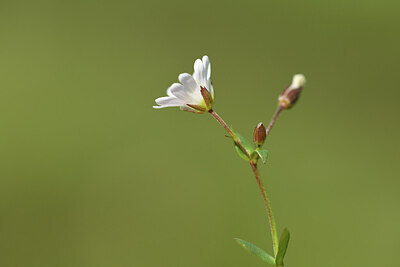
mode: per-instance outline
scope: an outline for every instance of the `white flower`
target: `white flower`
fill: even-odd
[[[203,113],[210,110],[214,101],[214,94],[213,87],[211,83],[211,65],[208,56],[203,56],[202,60],[197,59],[194,64],[194,71],[193,76],[187,73],[183,73],[178,76],[180,83],[173,83],[167,90],[167,96],[158,98],[155,101],[158,106],[152,106],[156,109],[168,107],[180,107],[181,110],[197,113]]]

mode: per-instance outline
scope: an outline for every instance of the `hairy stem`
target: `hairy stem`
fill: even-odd
[[[239,139],[237,139],[235,135],[229,127],[224,121],[214,110],[210,109],[208,112],[220,123],[234,140],[234,141],[240,148],[245,154],[249,160],[251,159],[250,156],[247,151],[242,144]]]
[[[279,244],[278,237],[277,229],[275,219],[272,210],[270,202],[265,189],[262,183],[258,172],[256,163],[252,161],[250,163],[254,174],[261,192],[267,212],[269,223],[271,233],[273,241],[274,256],[276,257],[276,256],[278,249]]]

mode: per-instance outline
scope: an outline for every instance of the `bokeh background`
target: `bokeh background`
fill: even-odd
[[[234,236],[246,239],[271,252],[271,241],[261,196],[248,165],[235,154],[232,143],[211,116],[186,113],[175,109],[153,110],[154,99],[162,95],[182,71],[192,73],[194,60],[206,54],[210,57],[216,98],[215,110],[239,132],[250,138],[254,127],[260,121],[268,123],[276,107],[277,96],[290,82],[292,75],[300,72],[306,75],[308,82],[298,103],[292,110],[283,112],[268,139],[269,163],[261,169],[262,178],[270,195],[280,231],[286,226],[293,233],[286,259],[286,266],[399,266],[397,255],[400,248],[399,112],[400,2],[393,0],[281,1],[261,0],[239,1],[100,1],[96,0],[44,1],[0,0],[0,266],[10,267],[81,266],[191,266],[265,266],[264,262],[242,250],[233,240]]]

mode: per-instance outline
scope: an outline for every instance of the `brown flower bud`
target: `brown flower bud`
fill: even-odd
[[[293,78],[292,83],[283,91],[279,97],[279,106],[280,106],[285,109],[289,108],[295,104],[299,97],[302,89],[306,81],[305,76],[301,74],[297,74],[293,76]]]
[[[266,138],[266,130],[262,122],[260,122],[256,127],[254,131],[254,143],[258,146],[262,146]]]

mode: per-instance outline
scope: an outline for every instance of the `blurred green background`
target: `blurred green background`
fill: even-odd
[[[215,110],[239,132],[250,138],[257,122],[268,123],[276,107],[277,95],[289,84],[293,73],[305,73],[308,82],[298,103],[292,110],[283,112],[268,139],[269,164],[261,169],[261,175],[273,204],[279,230],[288,227],[293,235],[286,258],[286,266],[399,266],[396,256],[400,248],[399,112],[400,2],[395,0],[281,1],[260,0],[248,1],[39,1],[0,0],[0,266],[185,266],[266,266],[263,262],[244,251],[233,240],[234,236],[246,239],[271,252],[271,241],[261,196],[248,165],[235,154],[231,141],[224,137],[225,132],[210,115],[195,115],[175,109],[153,110],[154,98],[161,97],[182,71],[192,73],[194,60],[206,54],[210,57],[216,99]]]

